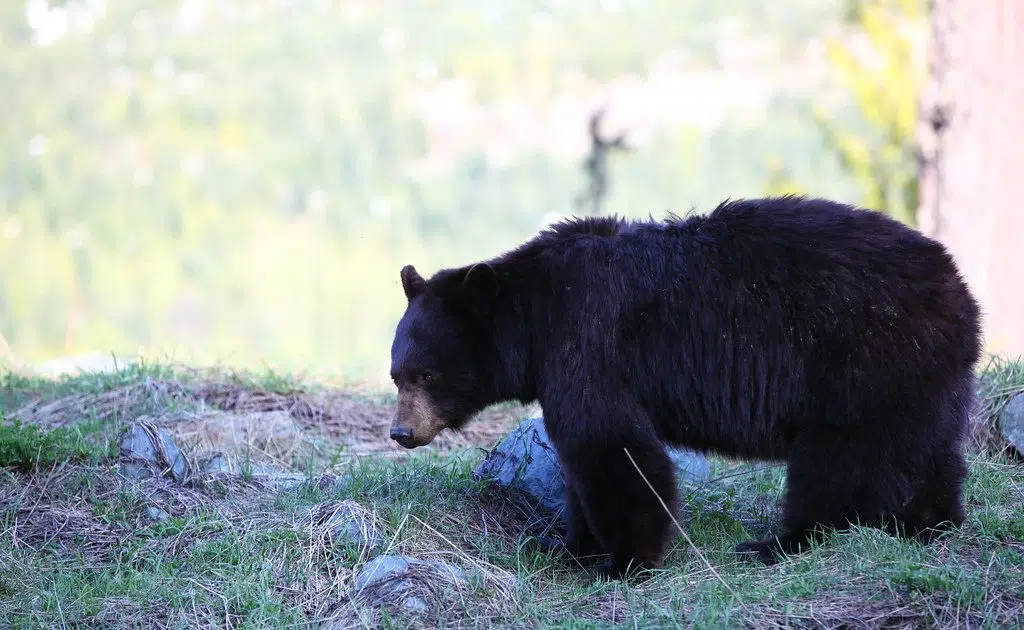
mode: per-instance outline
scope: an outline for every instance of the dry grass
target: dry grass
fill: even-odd
[[[220,409],[241,413],[287,412],[302,428],[343,444],[356,454],[377,454],[400,455],[405,453],[393,444],[387,435],[394,409],[393,405],[371,402],[346,391],[326,390],[315,392],[276,392],[257,390],[236,385],[208,384],[197,389],[193,394],[199,399]],[[443,451],[479,446],[490,446],[504,435],[528,411],[518,406],[504,406],[485,410],[479,418],[459,433],[444,432],[430,447]]]
[[[206,460],[218,454],[223,456],[225,469],[235,474],[242,473],[244,463],[285,470],[289,470],[298,462],[316,458],[323,459],[330,456],[331,451],[320,442],[303,430],[287,412],[280,411],[243,413],[212,411],[201,415],[185,418],[165,417],[161,420],[155,421],[167,429],[177,443],[197,460]]]
[[[43,475],[27,475],[0,485],[0,505],[16,506],[9,515],[10,523],[5,531],[13,550],[26,549],[37,551],[45,548],[58,555],[80,553],[96,560],[109,559],[112,547],[151,525],[146,508],[160,509],[169,517],[186,517],[201,510],[218,515],[226,526],[246,512],[245,505],[219,500],[214,496],[179,484],[165,477],[154,477],[138,481],[128,481],[108,467],[94,467],[65,464],[57,466]],[[254,489],[259,487],[236,477],[232,482],[237,488]]]
[[[802,600],[762,605],[752,611],[746,625],[752,628],[778,629],[795,628],[840,629],[851,628],[878,629],[885,628],[917,628],[930,626],[934,619],[925,611],[916,606],[901,603],[888,592],[881,589],[874,593],[860,592],[855,596],[840,594],[830,594]]]
[[[751,628],[816,628],[829,629],[862,628],[866,629],[915,628],[972,628],[983,627],[987,624],[991,627],[1014,627],[1024,615],[1024,604],[1018,595],[994,588],[984,601],[974,606],[965,606],[947,592],[937,592],[924,595],[899,592],[883,584],[873,584],[853,579],[843,591],[821,594],[811,598],[771,602],[759,605],[744,615],[744,626]]]

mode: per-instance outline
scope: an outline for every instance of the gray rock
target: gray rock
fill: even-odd
[[[202,470],[204,474],[211,475],[221,475],[231,473],[231,464],[226,454],[218,451],[211,454],[202,464]]]
[[[405,599],[402,603],[402,608],[415,613],[425,613],[429,611],[429,606],[424,598],[417,596],[412,596]]]
[[[525,494],[543,510],[553,514],[561,512],[564,505],[564,482],[556,452],[547,435],[542,418],[533,418],[524,421],[510,433],[508,437],[492,450],[474,473],[477,479],[492,479],[502,486]],[[687,483],[702,483],[710,477],[710,465],[703,455],[687,450],[669,449],[669,453],[676,465],[679,478]]]
[[[146,479],[155,476],[154,472],[148,464],[131,461],[121,462],[119,468],[122,474],[129,479],[140,480]]]
[[[283,472],[281,469],[276,467],[262,464],[253,464],[249,467],[251,473],[254,475],[267,476],[269,477],[282,474]],[[292,473],[283,473],[287,475]]]
[[[165,521],[170,518],[170,515],[164,510],[158,507],[152,506],[147,509],[147,515],[150,520],[157,521]]]
[[[711,475],[711,467],[705,456],[696,452],[684,449],[668,449],[669,456],[676,465],[677,474],[685,483],[698,484],[703,483],[709,480]]]
[[[313,509],[315,529],[328,535],[334,543],[349,544],[373,552],[381,548],[385,542],[384,536],[376,524],[372,514],[352,499],[338,502],[321,504]]]
[[[1005,439],[1020,453],[1024,454],[1024,393],[1014,396],[1004,407],[1000,416],[999,428]]]
[[[178,482],[184,481],[188,471],[188,461],[166,430],[141,422],[136,422],[129,426],[123,437],[120,449],[120,456],[123,461],[122,470],[130,476],[139,479],[151,476],[156,471],[162,474],[169,473]]]
[[[371,586],[404,577],[408,572],[411,564],[426,564],[421,561],[407,556],[385,555],[374,558],[366,563],[356,576],[354,586],[357,591],[362,591]]]
[[[365,564],[355,578],[355,590],[360,591],[389,581],[411,579],[411,573],[415,571],[424,574],[439,574],[455,581],[467,581],[467,576],[462,569],[454,565],[438,561],[424,561],[409,556],[389,555],[384,555],[376,557]]]
[[[466,574],[458,567],[437,561],[429,562],[406,556],[386,555],[377,557],[366,563],[356,576],[354,582],[354,593],[358,599],[373,606],[377,606],[383,603],[414,613],[423,613],[429,611],[430,607],[429,601],[435,597],[435,589],[440,583],[459,584],[467,582]]]
[[[562,509],[564,483],[556,452],[547,435],[542,418],[534,418],[523,421],[495,448],[488,455],[475,472],[477,479],[492,479],[502,486],[520,491],[535,501],[541,509],[554,513]]]

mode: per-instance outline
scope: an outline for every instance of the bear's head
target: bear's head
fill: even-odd
[[[398,403],[390,430],[390,438],[407,449],[428,445],[444,428],[458,429],[487,404],[487,369],[485,357],[493,344],[489,309],[498,293],[497,273],[489,264],[478,264],[467,268],[441,271],[429,280],[423,279],[412,265],[405,266],[400,273],[402,286],[408,302],[406,310],[397,326],[391,352],[391,377],[398,390]]]

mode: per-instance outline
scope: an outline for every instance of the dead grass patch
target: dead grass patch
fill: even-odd
[[[280,469],[289,469],[299,460],[325,455],[315,440],[310,437],[287,412],[277,411],[245,413],[212,411],[201,415],[183,418],[165,417],[160,423],[171,435],[176,443],[196,459],[208,458],[216,454],[224,455],[226,472],[238,474],[243,470],[242,461]]]
[[[146,379],[139,382],[100,392],[83,392],[67,394],[53,399],[48,399],[40,395],[30,402],[11,412],[10,416],[32,424],[51,429],[64,426],[88,418],[124,420],[140,409],[175,410],[182,414],[181,404],[196,400],[189,395],[189,389],[186,385],[173,381]]]
[[[51,430],[91,417],[129,422],[144,415],[150,421],[191,440],[201,449],[234,451],[244,446],[267,463],[285,464],[296,455],[313,453],[324,457],[332,447],[342,446],[352,456],[372,454],[393,457],[407,456],[408,452],[394,444],[387,435],[395,405],[355,395],[346,390],[323,388],[312,391],[276,391],[263,388],[256,384],[229,380],[201,380],[190,382],[146,378],[136,382],[100,392],[78,392],[50,399],[39,396],[8,415]],[[485,410],[461,432],[445,431],[426,449],[443,452],[474,447],[489,448],[506,434],[525,414],[538,412],[532,407],[502,405]]]
[[[313,432],[346,445],[355,454],[377,454],[399,456],[407,453],[391,441],[387,434],[394,411],[394,405],[375,402],[338,390],[327,390],[310,393],[299,391],[285,393],[253,389],[237,385],[207,384],[197,389],[193,395],[217,408],[238,413],[286,412],[305,430]],[[488,447],[506,434],[523,415],[524,408],[516,406],[502,406],[486,410],[459,433],[444,431],[429,447],[441,451],[470,447]]]

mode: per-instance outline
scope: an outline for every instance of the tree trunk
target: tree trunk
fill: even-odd
[[[930,49],[930,79],[922,97],[920,140],[922,155],[918,228],[947,245],[982,306],[987,350],[1014,357],[1024,356],[1024,212],[1024,46],[1024,0],[934,0]]]

